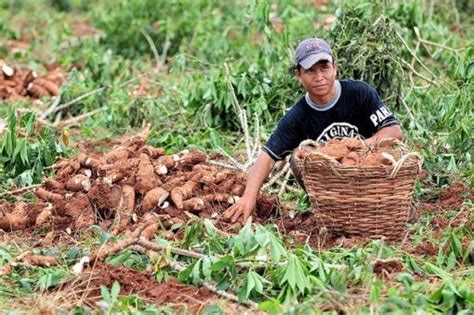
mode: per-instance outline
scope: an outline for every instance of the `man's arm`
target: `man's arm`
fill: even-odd
[[[395,138],[401,140],[402,136],[402,131],[399,125],[397,124],[398,125],[394,125],[386,127],[385,127],[379,130],[371,137],[366,140],[366,143],[369,145],[375,144],[377,140],[383,138]]]
[[[240,217],[240,223],[244,224],[254,211],[261,186],[271,171],[275,163],[268,153],[262,151],[254,164],[248,172],[247,177],[247,186],[241,199],[228,209],[227,209],[223,215],[224,219],[229,220],[233,223],[239,220]]]

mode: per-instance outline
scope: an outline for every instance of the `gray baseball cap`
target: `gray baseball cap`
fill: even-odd
[[[308,69],[312,67],[316,63],[322,60],[326,60],[332,63],[333,59],[332,51],[328,43],[322,39],[314,38],[310,38],[304,40],[300,42],[296,49],[295,54],[295,65],[301,65],[304,69]]]

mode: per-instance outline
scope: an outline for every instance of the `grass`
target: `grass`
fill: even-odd
[[[234,157],[244,153],[243,135],[227,84],[224,63],[230,67],[230,80],[240,103],[250,117],[260,117],[262,141],[269,136],[279,118],[302,92],[296,81],[287,71],[291,63],[291,49],[299,39],[312,35],[323,36],[334,43],[340,65],[340,77],[364,78],[377,87],[401,122],[406,140],[423,154],[429,177],[416,185],[417,202],[427,203],[440,197],[440,188],[460,181],[474,188],[472,165],[474,116],[471,104],[474,88],[472,60],[474,47],[469,41],[473,33],[473,22],[460,0],[455,8],[442,1],[429,8],[430,1],[415,0],[378,5],[368,1],[345,3],[333,2],[324,7],[316,7],[309,1],[244,2],[238,5],[213,1],[171,1],[166,7],[157,8],[154,1],[92,2],[64,1],[7,1],[0,4],[0,57],[9,63],[29,66],[40,72],[45,71],[44,63],[57,62],[68,71],[68,83],[61,90],[61,104],[68,103],[96,89],[101,90],[72,104],[63,114],[75,116],[100,108],[99,112],[67,131],[71,138],[64,142],[64,130],[52,130],[46,136],[34,128],[31,117],[44,111],[54,100],[45,98],[39,102],[1,102],[0,118],[9,122],[9,134],[0,134],[0,143],[12,142],[6,137],[13,137],[20,148],[16,155],[14,147],[1,146],[0,185],[3,189],[36,183],[47,173],[43,170],[59,156],[72,154],[76,142],[111,138],[141,127],[143,121],[153,122],[153,130],[148,143],[175,151],[194,146],[203,150],[214,150],[221,146]],[[248,225],[235,237],[219,237],[208,222],[201,221],[179,228],[185,235],[183,241],[170,243],[174,247],[199,250],[206,258],[194,259],[168,254],[153,258],[128,250],[115,254],[108,262],[151,272],[158,281],[174,276],[194,286],[213,279],[220,288],[236,293],[241,300],[251,299],[269,313],[337,312],[358,313],[470,313],[474,304],[472,256],[472,200],[465,194],[463,205],[435,213],[424,213],[418,222],[410,226],[411,236],[403,246],[374,241],[350,247],[342,245],[327,249],[306,244],[294,245],[273,226]],[[46,252],[62,258],[60,266],[51,268],[16,266],[11,276],[1,278],[0,303],[2,309],[28,313],[34,309],[62,308],[85,314],[91,311],[72,291],[55,290],[71,275],[74,247],[88,253],[107,237],[102,232],[90,237],[79,237],[73,248],[70,244],[46,247]],[[170,309],[158,308],[129,297],[116,297],[108,287],[101,298],[110,312],[170,313]],[[0,250],[0,265],[31,247],[31,240],[4,238]],[[79,22],[89,20],[100,32],[88,37],[81,37],[74,34]],[[392,261],[400,268],[399,272],[374,273],[374,263]],[[297,212],[307,210],[310,204],[301,196],[287,194],[283,198],[297,202]],[[328,29],[314,27],[314,23],[334,14],[337,21]],[[148,86],[144,96],[135,96],[142,80],[124,83],[140,76]],[[24,41],[28,48],[15,51],[9,46],[11,40]],[[421,254],[415,248],[433,247],[433,255]],[[182,272],[171,268],[171,262],[178,262],[186,268]],[[451,31],[453,19],[462,26],[460,31]],[[280,34],[274,21],[281,21],[285,30]],[[155,47],[161,64],[160,71],[156,70]],[[151,47],[144,34],[148,34],[156,45]],[[447,226],[436,227],[441,219],[448,221]],[[188,4],[194,8],[179,15]],[[15,115],[21,109],[32,114]],[[13,120],[22,121],[12,128]],[[256,126],[250,123],[251,135]],[[47,151],[51,156],[40,158]],[[157,242],[168,242],[158,237]]]

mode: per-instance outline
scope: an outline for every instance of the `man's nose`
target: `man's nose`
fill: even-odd
[[[322,73],[319,71],[314,71],[313,74],[313,80],[315,81],[319,81],[323,79]]]

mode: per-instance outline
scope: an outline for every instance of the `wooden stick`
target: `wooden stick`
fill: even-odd
[[[436,78],[436,77],[429,69],[410,48],[399,32],[396,32],[397,35],[409,52],[416,60],[432,77],[432,78]],[[403,59],[399,59],[402,61],[407,64],[409,64]],[[410,68],[414,70],[413,67],[410,66]],[[433,83],[437,86],[438,86],[437,83]]]
[[[262,188],[265,189],[269,188],[272,185],[281,177],[287,172],[290,166],[290,163],[286,161],[285,160],[285,164],[283,168],[271,178],[268,182],[264,184]]]
[[[160,57],[158,53],[157,49],[154,43],[152,38],[150,36],[146,31],[145,29],[141,29],[141,32],[144,36],[150,46],[151,49],[155,59],[156,64],[156,68],[158,71],[161,67]]]
[[[82,120],[94,115],[95,114],[99,112],[104,110],[105,107],[102,107],[83,114],[78,116],[76,116],[64,121],[59,121],[54,123],[53,126],[56,128],[65,128],[70,127],[78,123]]]
[[[243,169],[239,168],[236,166],[232,165],[217,161],[212,160],[208,160],[207,162],[208,164],[222,167],[230,169],[239,171],[243,171]]]
[[[279,197],[284,193],[287,186],[288,181],[291,174],[291,170],[289,169],[288,169],[284,178],[284,180],[280,188],[278,195]]]
[[[217,146],[217,148],[219,152],[230,160],[232,164],[239,168],[239,169],[244,170],[244,167],[237,161],[231,156],[222,148],[219,146]]]
[[[293,193],[298,194],[302,192],[302,188],[296,188],[292,186],[287,185],[286,187],[286,191],[287,189],[288,191]],[[283,185],[283,182],[281,180],[277,180],[276,183],[280,185]]]
[[[251,143],[250,136],[248,130],[247,116],[245,110],[241,107],[239,103],[234,89],[232,84],[230,80],[230,71],[228,66],[227,63],[224,63],[227,84],[231,93],[233,102],[238,114],[241,125],[242,128],[244,132],[246,149],[248,159],[250,160],[252,156]]]
[[[36,184],[29,186],[14,190],[10,191],[7,191],[0,193],[0,196],[8,195],[12,195],[20,193],[34,189],[35,189],[41,186],[41,184]]]
[[[62,94],[58,95],[50,107],[40,115],[40,118],[43,120],[51,114],[60,103],[61,101],[61,95]]]
[[[437,87],[439,86],[437,82],[430,79],[426,77],[420,73],[415,70],[409,63],[402,59],[400,59],[402,63],[408,67],[411,72],[424,80],[436,86]]]
[[[168,250],[173,253],[178,255],[185,256],[197,259],[200,259],[206,257],[205,255],[201,254],[191,251],[178,248],[161,246],[156,243],[149,241],[142,237],[140,237],[136,243],[138,245],[150,250],[159,251]]]
[[[459,52],[466,49],[466,47],[461,48],[457,49],[446,46],[445,45],[434,42],[421,38],[421,36],[418,27],[414,27],[414,31],[417,38],[417,41],[423,44],[427,44],[428,45],[433,46],[444,49],[450,51],[455,52],[453,53],[459,54]]]
[[[116,243],[111,244],[107,246],[102,246],[91,255],[90,261],[93,262],[103,259],[114,253],[124,249],[131,245],[136,244],[140,238],[141,232],[146,228],[153,223],[150,222],[138,227],[135,230],[129,238],[119,241]]]
[[[100,92],[106,89],[112,87],[110,86],[103,86],[96,89],[79,96],[72,100],[62,105],[58,106],[51,111],[48,115],[59,111],[77,103],[83,99],[84,99],[92,95]],[[145,76],[147,74],[143,74],[138,76],[119,84],[117,87],[122,87],[128,85],[128,84],[137,80]]]

